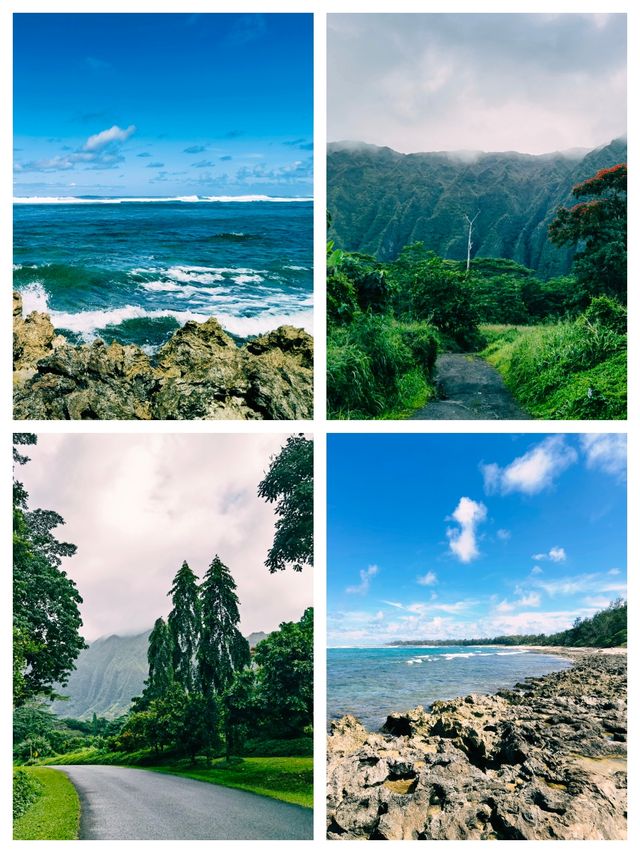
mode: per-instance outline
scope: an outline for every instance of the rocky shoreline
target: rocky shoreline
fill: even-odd
[[[298,420],[313,418],[313,338],[303,330],[284,325],[239,347],[213,317],[202,323],[187,322],[152,358],[137,346],[97,340],[91,344],[74,345],[56,333],[48,314],[33,312],[23,319],[21,295],[13,292],[14,418],[19,419],[121,419],[125,420],[178,419]]]
[[[368,732],[352,715],[333,722],[328,743],[328,781],[327,838],[343,840],[387,839],[479,840],[626,839],[626,750],[627,710],[626,653],[605,654],[588,650],[555,650],[576,661],[570,669],[527,680],[491,696],[474,695],[435,703],[428,713],[421,706],[408,712],[391,714],[379,733]]]

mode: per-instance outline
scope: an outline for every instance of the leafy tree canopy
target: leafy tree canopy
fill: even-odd
[[[52,531],[65,522],[55,511],[37,509],[31,512],[27,508],[28,496],[21,483],[14,480],[13,535],[14,684],[14,702],[18,707],[32,697],[40,695],[53,697],[55,683],[65,684],[85,643],[79,632],[82,622],[78,608],[82,601],[75,584],[60,567],[62,558],[72,556],[76,550],[75,545],[58,541]],[[15,444],[35,444],[35,435],[20,433],[14,436]],[[29,460],[14,448],[14,457],[18,464],[24,464]]]
[[[609,168],[601,169],[592,177],[575,186],[572,190],[574,197],[587,200],[580,201],[570,208],[562,207],[558,209],[556,217],[549,227],[549,236],[552,242],[558,246],[577,245],[578,249],[574,259],[574,271],[591,295],[610,294],[626,302],[627,232],[627,167],[625,162]]]
[[[272,459],[269,470],[258,487],[258,495],[276,505],[275,510],[277,516],[275,537],[265,564],[271,573],[286,569],[290,564],[294,571],[301,571],[305,565],[313,565],[313,442],[302,435],[288,437],[285,445],[277,456]]]

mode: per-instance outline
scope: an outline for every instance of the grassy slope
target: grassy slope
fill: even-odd
[[[66,840],[77,839],[79,826],[80,804],[76,790],[65,774],[59,771],[42,767],[25,767],[24,770],[39,780],[44,789],[43,793],[21,818],[14,822],[13,838],[19,840]]]
[[[559,323],[546,326],[509,326],[485,325],[480,328],[489,343],[481,354],[504,375],[505,382],[521,405],[534,417],[553,419],[626,419],[626,351],[604,352],[599,358],[595,353],[599,340],[580,340],[581,333],[576,323]],[[594,354],[591,364],[585,356],[591,350]]]
[[[252,792],[309,808],[313,807],[313,759],[309,757],[285,758],[249,758],[244,759],[238,764],[227,766],[225,761],[214,762],[211,768],[201,767],[191,768],[186,765],[174,766],[154,766],[146,768],[158,772],[189,777],[194,779]]]
[[[159,772],[185,776],[234,788],[238,788],[303,806],[312,807],[313,793],[313,760],[312,756],[292,757],[247,757],[237,764],[226,766],[224,761],[216,761],[209,769],[205,766],[191,766],[188,760],[154,761],[150,751],[129,754],[100,752],[94,748],[46,759],[45,763],[66,764],[106,764],[141,767]]]

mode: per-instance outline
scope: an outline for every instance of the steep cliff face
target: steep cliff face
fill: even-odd
[[[113,719],[127,712],[133,697],[141,695],[148,672],[147,653],[149,631],[135,636],[123,636],[113,635],[97,639],[81,652],[67,686],[59,688],[60,694],[70,698],[52,703],[52,710],[60,716],[81,719],[91,718],[94,712],[99,716]]]
[[[558,207],[571,201],[571,188],[600,169],[627,160],[626,139],[617,139],[582,156],[559,153],[535,156],[511,152],[470,154],[446,152],[403,155],[390,149],[359,143],[331,143],[328,150],[328,209],[332,217],[331,235],[339,247],[373,255],[381,260],[394,259],[405,245],[419,241],[445,258],[461,260],[466,257],[467,237],[464,213],[472,217],[478,212],[473,234],[473,257],[507,257],[535,270],[544,278],[569,271],[571,252],[551,246],[547,236],[547,229]]]

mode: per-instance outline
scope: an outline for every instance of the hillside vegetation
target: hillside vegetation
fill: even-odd
[[[93,714],[112,720],[129,711],[133,697],[141,693],[148,673],[146,654],[150,630],[135,636],[123,636],[113,635],[97,639],[78,655],[75,670],[71,673],[68,684],[59,690],[66,698],[52,703],[52,711],[60,716],[81,719],[91,719]]]
[[[557,248],[548,241],[547,232],[558,208],[570,202],[572,187],[599,170],[625,161],[627,156],[626,140],[618,139],[579,158],[560,153],[536,156],[510,152],[494,153],[444,152],[405,154],[363,143],[333,143],[329,145],[327,167],[327,205],[333,216],[333,237],[336,247],[352,252],[365,253],[385,262],[397,258],[404,246],[420,241],[442,258],[462,260],[466,258],[467,234],[463,216],[479,214],[474,226],[473,257],[507,258],[534,270],[544,279],[565,274],[570,269],[573,251],[570,247]]]
[[[328,348],[327,353],[327,386],[328,416],[335,418],[371,418],[402,417],[424,404],[435,394],[434,371],[438,352],[479,352],[498,369],[521,407],[533,417],[556,419],[618,419],[626,417],[627,376],[626,251],[626,163],[602,170],[573,187],[572,195],[580,201],[571,207],[557,208],[545,238],[551,247],[569,248],[573,255],[572,272],[546,279],[533,269],[503,257],[471,257],[471,247],[466,261],[445,259],[421,241],[405,245],[391,261],[337,248],[335,220],[330,218],[327,273]],[[475,232],[469,219],[466,238],[475,246]]]

